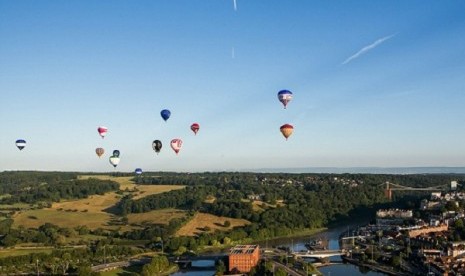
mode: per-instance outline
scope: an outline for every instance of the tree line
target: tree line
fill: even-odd
[[[0,192],[4,195],[0,200],[0,204],[5,204],[24,203],[33,204],[41,202],[58,202],[64,199],[78,199],[85,198],[91,195],[98,194],[102,195],[107,192],[116,190],[120,187],[118,183],[108,180],[102,180],[93,178],[78,180],[76,174],[68,173],[54,173],[22,172],[5,172],[0,174]]]

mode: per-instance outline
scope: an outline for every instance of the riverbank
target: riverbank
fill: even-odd
[[[398,271],[394,271],[391,267],[381,266],[382,265],[373,264],[363,263],[356,259],[350,258],[346,256],[342,256],[342,259],[347,262],[360,267],[364,267],[369,269],[373,271],[381,272],[388,275],[398,276],[401,275],[409,275]]]
[[[211,253],[215,253],[222,252],[236,245],[241,244],[258,244],[262,246],[266,246],[266,242],[272,244],[277,241],[284,239],[300,238],[314,235],[330,230],[327,228],[315,228],[313,229],[305,229],[297,231],[291,234],[281,236],[273,237],[269,239],[255,239],[247,238],[237,242],[232,242],[229,244],[225,244],[214,246],[206,246],[196,251],[197,254]]]

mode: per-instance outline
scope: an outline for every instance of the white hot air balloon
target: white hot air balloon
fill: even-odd
[[[110,164],[114,166],[116,169],[116,167],[119,163],[120,162],[120,158],[116,156],[115,157],[114,155],[110,157],[109,160]]]

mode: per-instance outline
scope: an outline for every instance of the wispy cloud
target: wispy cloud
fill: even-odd
[[[366,46],[361,49],[356,53],[345,60],[342,64],[343,65],[344,65],[359,57],[369,51],[375,48],[384,42],[390,39],[396,35],[397,34],[393,34],[379,39],[374,42],[371,44]]]

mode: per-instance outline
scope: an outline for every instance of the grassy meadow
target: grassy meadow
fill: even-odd
[[[154,210],[149,212],[143,213],[133,213],[127,215],[129,224],[168,224],[171,219],[179,218],[183,218],[187,215],[187,211],[175,209],[164,209],[160,210]]]
[[[110,192],[103,195],[93,195],[84,199],[64,201],[51,204],[51,208],[17,211],[13,216],[14,222],[13,227],[23,226],[27,228],[36,228],[45,223],[51,223],[63,227],[75,227],[81,225],[85,225],[90,229],[102,228],[105,229],[115,229],[121,226],[109,225],[109,222],[119,218],[109,212],[121,199],[123,196],[115,192]],[[185,186],[171,185],[138,185],[134,184],[131,177],[114,177],[105,175],[89,176],[80,176],[80,179],[95,178],[115,181],[120,184],[120,190],[129,193],[134,193],[136,199],[150,195],[162,193],[174,190],[183,189]],[[171,218],[184,217],[183,211],[175,210],[158,210],[142,214],[130,214],[128,217],[129,223],[139,224],[143,222],[167,224]],[[123,230],[129,228],[123,226]]]
[[[210,232],[214,232],[215,230],[226,231],[232,229],[233,227],[246,225],[251,223],[249,221],[242,219],[237,219],[225,217],[221,217],[209,214],[203,213],[197,213],[191,220],[178,230],[175,236],[192,236],[197,235],[205,231],[206,226],[210,229]],[[223,225],[226,220],[230,222],[230,227],[224,227]]]
[[[15,248],[11,249],[1,249],[0,252],[0,258],[10,257],[15,256],[19,256],[28,255],[34,253],[51,253],[53,249],[54,248],[43,248],[25,249]]]

